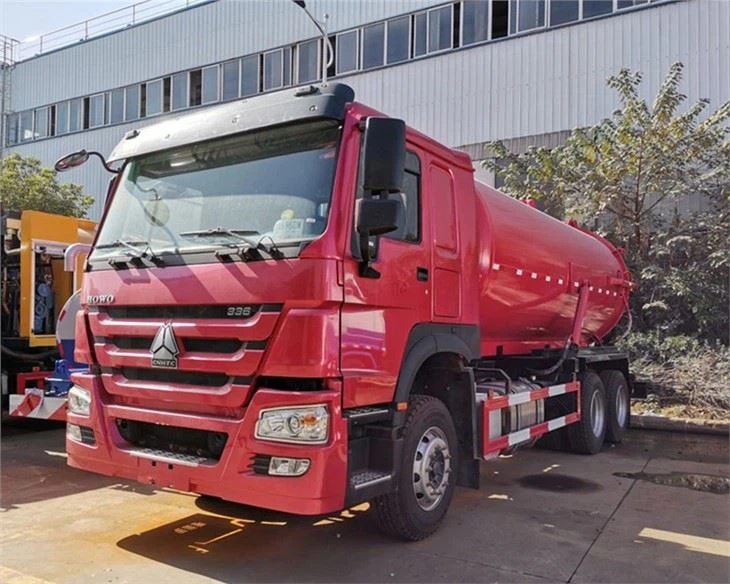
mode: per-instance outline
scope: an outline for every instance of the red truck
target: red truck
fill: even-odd
[[[620,442],[628,423],[630,389],[627,355],[600,342],[622,317],[632,284],[620,251],[600,236],[562,222],[476,181],[470,158],[356,101],[352,89],[340,83],[285,91],[207,108],[127,133],[104,164],[113,173],[99,230],[88,259],[76,329],[76,360],[90,365],[89,373],[75,375],[68,403],[67,458],[72,467],[285,512],[310,515],[331,513],[370,500],[379,526],[397,537],[416,541],[436,531],[458,486],[479,487],[479,461],[531,444],[546,433],[555,444],[588,455],[599,451],[604,441]],[[92,153],[80,151],[57,162],[59,171],[82,164]]]

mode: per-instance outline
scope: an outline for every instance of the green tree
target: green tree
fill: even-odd
[[[619,94],[620,108],[609,118],[592,127],[573,130],[563,145],[552,149],[533,148],[522,154],[511,153],[500,141],[489,144],[485,167],[504,176],[504,190],[513,197],[536,199],[544,210],[558,217],[568,216],[601,232],[624,249],[627,262],[640,286],[631,299],[639,330],[656,330],[666,335],[687,334],[728,342],[728,287],[730,272],[730,100],[712,112],[705,98],[685,108],[686,96],[680,92],[684,65],[675,62],[650,106],[639,96],[642,74],[625,69],[608,79],[608,86]],[[683,203],[690,198],[703,201],[701,211]]]
[[[30,157],[24,158],[15,152],[0,160],[0,198],[4,208],[19,211],[32,210],[77,217],[83,217],[95,198],[84,194],[81,185],[66,183],[59,183],[56,179],[56,171],[51,168],[44,168],[38,159]]]

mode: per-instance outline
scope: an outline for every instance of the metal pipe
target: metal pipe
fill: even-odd
[[[322,58],[322,82],[327,83],[327,70],[332,65],[334,58],[334,50],[327,34],[326,29],[326,21],[329,17],[326,13],[324,16],[325,21],[322,23],[313,16],[306,7],[305,0],[292,0],[295,4],[301,8],[317,28],[321,34],[323,39],[323,50],[326,50],[327,54],[327,59]]]

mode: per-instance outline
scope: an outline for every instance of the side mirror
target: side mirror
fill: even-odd
[[[61,158],[55,163],[54,168],[57,172],[63,172],[82,165],[89,159],[89,154],[85,149],[77,152],[72,153]]]
[[[359,214],[357,224],[357,231],[362,236],[368,237],[381,235],[389,233],[398,229],[403,222],[404,216],[404,206],[401,198],[389,199],[370,199],[362,199],[359,204]]]
[[[365,121],[362,152],[363,156],[363,187],[366,193],[395,192],[401,191],[403,182],[406,151],[406,128],[403,120],[389,118],[369,117]]]

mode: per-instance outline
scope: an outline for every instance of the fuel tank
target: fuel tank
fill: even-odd
[[[523,202],[511,198],[484,184],[477,182],[477,226],[480,243],[479,312],[483,355],[497,351],[516,353],[537,348],[564,346],[572,332],[581,286],[588,287],[587,308],[579,337],[573,340],[580,346],[600,340],[616,326],[627,306],[627,296],[631,288],[630,275],[622,257],[622,252],[603,237],[572,224],[559,221]]]

